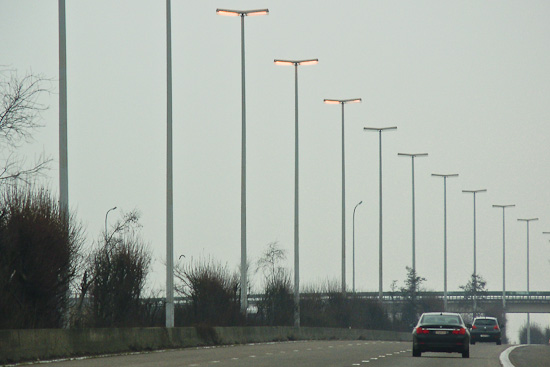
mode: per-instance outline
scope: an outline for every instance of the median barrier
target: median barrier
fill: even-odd
[[[0,330],[0,364],[15,363],[25,361],[29,361],[124,353],[214,345],[223,345],[300,340],[366,340],[411,341],[411,333],[375,330],[305,327],[298,328],[290,327],[218,327],[198,326],[196,327],[169,328],[108,328],[86,329],[46,329]]]

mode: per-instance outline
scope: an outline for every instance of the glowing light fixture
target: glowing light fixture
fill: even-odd
[[[251,16],[266,15],[270,14],[268,9],[246,10],[239,10],[221,9],[217,9],[216,12],[217,14],[225,16]]]
[[[288,60],[276,59],[275,58],[274,63],[278,65],[311,65],[318,64],[318,59],[295,60]]]
[[[329,104],[336,104],[355,103],[359,103],[363,100],[360,98],[356,98],[358,99],[344,99],[340,100],[336,99],[324,99],[324,103]]]

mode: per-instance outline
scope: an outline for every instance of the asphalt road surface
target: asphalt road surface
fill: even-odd
[[[510,353],[509,358],[515,367],[546,367],[550,366],[550,346],[544,345],[531,345],[529,346],[516,348]]]
[[[458,366],[481,367],[500,367],[499,354],[509,346],[490,344],[478,344],[471,346],[470,359],[463,359],[459,353],[425,353],[419,358],[412,358],[412,342],[352,341],[299,341],[295,342],[267,343],[214,347],[194,348],[146,353],[54,362],[48,363],[46,367],[98,367],[102,366],[133,367],[145,366],[166,367],[210,367],[214,366],[243,367],[289,367],[296,366],[305,367],[362,366],[383,367],[387,366],[408,367],[420,366],[425,367],[451,367]]]

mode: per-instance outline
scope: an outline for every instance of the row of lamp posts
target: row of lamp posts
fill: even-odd
[[[173,272],[173,205],[172,162],[172,87],[171,24],[171,0],[166,0],[167,62],[167,221],[166,226],[167,234],[166,327],[174,327]],[[241,311],[246,312],[247,306],[246,248],[246,110],[245,77],[244,16],[268,15],[269,9],[248,10],[239,10],[217,9],[218,15],[241,16],[241,58],[242,100],[242,138],[241,181]],[[59,86],[60,92],[59,105],[60,115],[59,119],[60,185],[60,204],[63,210],[68,211],[68,170],[67,147],[67,113],[66,34],[65,0],[58,0],[59,32]],[[298,60],[284,60],[276,59],[274,64],[291,65],[295,66],[295,207],[294,230],[295,279],[294,296],[295,309],[294,316],[295,326],[300,326],[299,291],[299,257],[298,174],[298,65],[317,64],[318,59]],[[346,292],[345,271],[345,161],[344,138],[344,104],[362,101],[359,99],[334,100],[324,99],[327,104],[341,104],[342,108],[342,292]],[[383,297],[382,256],[382,132],[397,129],[397,127],[386,127],[380,128],[364,127],[369,131],[377,131],[379,135],[379,298]],[[444,303],[447,309],[447,231],[446,178],[459,176],[457,174],[431,174],[444,179]],[[427,153],[413,154],[399,153],[399,155],[412,157],[412,215],[413,219],[412,230],[412,266],[415,271],[415,212],[414,189],[414,157],[427,156]],[[516,205],[492,205],[503,210],[503,309],[505,305],[505,209]],[[476,194],[487,190],[463,190],[464,193],[473,193],[474,203],[474,277],[476,274]],[[527,291],[529,294],[529,223],[539,218],[521,218],[527,225]],[[353,233],[353,290],[355,293],[355,227]],[[530,344],[529,313],[527,319],[527,337]],[[354,207],[353,216],[355,220],[355,211],[362,201]],[[476,301],[474,296],[474,314]]]
[[[247,309],[246,240],[246,112],[245,67],[244,19],[247,16],[265,15],[269,14],[269,9],[243,10],[216,9],[219,15],[236,16],[241,17],[241,59],[242,123],[241,186],[241,311],[245,314]],[[167,294],[166,327],[173,327],[174,323],[173,304],[173,258],[172,169],[171,86],[171,57],[170,0],[167,0],[167,53],[168,103],[167,186]],[[295,183],[294,228],[294,325],[300,327],[299,288],[299,166],[298,101],[298,66],[317,64],[319,59],[292,60],[274,59],[275,64],[295,66]],[[342,292],[346,293],[345,246],[345,170],[344,105],[348,103],[357,103],[362,99],[353,99],[337,100],[325,99],[324,102],[330,104],[340,104],[342,108]],[[382,243],[383,239],[382,204],[382,132],[394,130],[398,128],[394,126],[381,128],[365,127],[365,131],[375,131],[379,133],[379,298],[383,297],[383,258]],[[459,176],[456,174],[431,174],[444,178],[444,292],[445,308],[447,308],[447,251],[446,178]],[[412,230],[412,264],[415,271],[415,212],[414,189],[414,158],[429,155],[425,153],[411,154],[405,153],[398,154],[411,157],[412,167],[412,215],[413,219]],[[476,193],[487,190],[462,190],[474,194],[474,275],[476,275],[476,236],[475,201]],[[353,290],[355,293],[355,238],[353,238]],[[527,228],[533,219],[519,219],[527,222]],[[504,278],[503,274],[503,306],[505,293]],[[503,235],[503,273],[504,267],[504,233]],[[353,214],[355,220],[355,211],[362,201],[355,206]],[[529,292],[529,271],[528,269],[527,286]],[[512,205],[502,206],[494,205],[503,208],[503,218],[504,209]],[[529,255],[526,265],[529,269]],[[355,237],[355,228],[352,235]]]

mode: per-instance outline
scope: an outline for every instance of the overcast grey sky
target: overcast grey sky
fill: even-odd
[[[550,239],[541,233],[550,230],[549,191],[550,124],[550,4],[546,1],[341,1],[337,3],[327,1],[172,1],[172,15],[174,106],[174,192],[175,258],[184,253],[187,259],[210,255],[236,269],[240,260],[240,182],[241,127],[240,19],[215,15],[216,8],[243,9],[270,8],[269,16],[246,18],[247,143],[248,153],[248,259],[255,262],[269,242],[276,241],[287,251],[289,268],[293,262],[294,148],[294,68],[273,65],[273,59],[319,58],[319,64],[299,68],[300,138],[300,230],[302,285],[341,280],[341,108],[323,104],[323,98],[362,98],[364,103],[346,106],[347,281],[351,288],[352,210],[362,200],[356,215],[356,281],[358,290],[378,291],[378,136],[362,127],[398,126],[398,130],[383,135],[384,213],[384,288],[405,278],[405,266],[411,265],[411,161],[396,153],[429,153],[429,157],[415,160],[417,273],[427,278],[427,289],[443,289],[443,181],[431,173],[459,173],[447,184],[449,290],[458,290],[473,272],[473,199],[461,190],[488,189],[477,197],[477,269],[492,290],[502,290],[502,210],[492,208],[492,204],[517,204],[507,211],[507,290],[526,290],[526,225],[516,218],[540,217],[531,227],[531,290],[548,290]],[[152,0],[68,1],[66,6],[67,22],[69,183],[69,203],[93,240],[104,227],[105,211],[114,206],[142,211],[143,236],[151,245],[155,259],[152,287],[164,289],[165,229],[166,103],[165,2]],[[57,1],[0,0],[0,65],[23,73],[32,72],[58,79]],[[44,152],[55,159],[46,184],[58,192],[58,98],[56,81],[53,93],[42,101],[50,107],[43,115],[45,125],[26,152],[31,156]],[[112,222],[121,211],[109,214]]]

